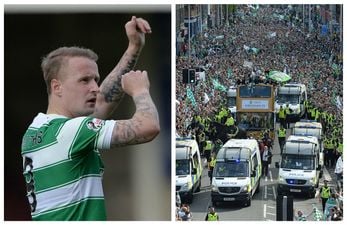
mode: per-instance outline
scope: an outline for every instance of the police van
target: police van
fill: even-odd
[[[284,109],[285,107],[286,109],[287,103],[291,112],[288,116],[289,121],[293,122],[294,120],[295,122],[301,119],[305,113],[306,109],[305,108],[304,102],[307,101],[307,90],[305,85],[304,84],[294,83],[289,83],[282,86],[277,89],[277,94],[275,102],[275,112],[278,114],[281,105]]]
[[[193,200],[193,192],[200,192],[202,169],[203,169],[201,160],[200,153],[197,142],[193,139],[181,138],[177,138],[176,141],[176,190],[179,194],[182,202],[186,202],[191,203]]]
[[[317,188],[319,184],[319,179],[320,175],[321,165],[319,165],[319,147],[318,138],[311,136],[297,136],[291,135],[287,139],[280,162],[275,162],[276,168],[279,168],[279,172],[277,189],[278,195],[283,195],[287,193],[307,193],[310,197],[314,197],[316,192],[315,188]]]
[[[319,165],[321,165],[320,177],[322,177],[324,164],[323,142],[322,137],[323,137],[322,130],[322,124],[313,120],[301,120],[298,122],[296,122],[292,130],[292,134],[294,135],[301,136],[312,136],[317,137],[319,144]]]
[[[242,202],[247,206],[251,206],[251,199],[254,194],[259,191],[261,175],[261,158],[257,140],[252,139],[229,139],[219,151],[216,158],[216,162],[213,173],[211,194],[212,204],[215,205],[219,202]]]

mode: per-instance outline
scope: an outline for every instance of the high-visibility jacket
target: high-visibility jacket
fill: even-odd
[[[212,158],[211,159],[209,163],[209,166],[214,168],[216,163],[216,158],[214,157]]]
[[[225,125],[230,126],[234,125],[234,119],[231,115],[231,117],[229,117],[225,123]]]
[[[329,198],[331,193],[330,187],[326,187],[324,185],[321,189],[321,198]]]
[[[327,114],[326,112],[322,112],[321,114],[321,118],[324,120],[326,120]]]
[[[338,143],[337,151],[340,153],[344,152],[343,151],[343,143],[339,142],[341,143]]]
[[[195,121],[199,123],[201,123],[201,118],[198,114],[195,118]]]
[[[278,137],[286,137],[286,129],[284,128],[280,128],[278,131]]]
[[[321,114],[319,110],[317,108],[316,112],[315,119],[317,122]]]
[[[219,115],[215,115],[215,121],[219,123],[221,123],[222,116],[221,116],[218,114]]]
[[[206,146],[204,147],[204,151],[211,151],[212,149],[212,142],[209,140],[206,141]]]
[[[334,145],[332,140],[327,140],[326,147],[327,149],[332,150],[334,149]]]
[[[208,221],[218,221],[218,217],[217,213],[211,214],[210,212],[208,215]]]
[[[289,115],[290,114],[290,110],[289,106],[286,106],[285,111],[286,115]]]
[[[285,111],[283,108],[279,110],[279,118],[281,118],[285,119],[286,116]]]

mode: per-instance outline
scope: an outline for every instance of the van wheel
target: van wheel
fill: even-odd
[[[316,193],[315,189],[314,191],[310,192],[309,194],[309,198],[314,198]]]
[[[198,186],[196,190],[196,192],[200,192],[201,190],[201,180],[200,178]]]

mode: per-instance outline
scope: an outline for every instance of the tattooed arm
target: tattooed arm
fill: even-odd
[[[154,139],[158,134],[160,130],[159,119],[158,113],[149,93],[149,83],[146,70],[142,72],[140,71],[132,71],[124,75],[122,82],[122,86],[125,92],[130,95],[133,99],[136,107],[136,111],[132,118],[128,120],[118,120],[115,125],[113,131],[111,143],[111,147],[121,146],[126,145],[143,143],[148,142]]]
[[[98,118],[103,119],[107,119],[118,105],[124,96],[124,92],[121,86],[122,75],[128,72],[134,68],[141,51],[145,43],[145,33],[151,33],[151,29],[147,21],[141,18],[137,18],[133,16],[131,20],[125,26],[127,36],[129,40],[129,45],[126,51],[117,65],[105,79],[102,83],[100,87],[100,92],[98,95],[95,110],[92,116]]]

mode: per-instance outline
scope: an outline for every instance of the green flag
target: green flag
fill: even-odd
[[[188,99],[195,108],[197,106],[194,95],[191,89],[188,87],[187,90],[187,95]]]
[[[227,91],[226,87],[219,83],[220,82],[216,79],[212,79],[213,85],[214,85],[214,89],[220,90],[226,92]]]

